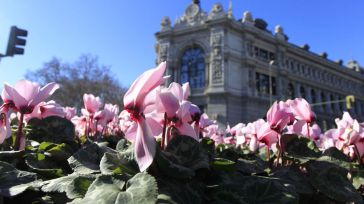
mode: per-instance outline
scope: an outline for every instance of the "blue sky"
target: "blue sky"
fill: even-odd
[[[155,40],[154,33],[160,29],[160,22],[164,16],[169,16],[173,22],[184,13],[185,8],[190,4],[191,0],[134,0],[130,1],[122,0],[25,0],[0,0],[0,53],[5,53],[10,27],[14,24],[29,31],[25,51],[25,55],[3,58],[0,64],[0,84],[6,81],[12,84],[23,77],[27,70],[34,70],[41,67],[43,63],[48,61],[53,57],[57,57],[66,62],[73,62],[82,54],[88,53],[99,56],[100,63],[111,66],[111,70],[124,86],[129,86],[135,78],[145,70],[155,66],[156,54],[154,50]],[[364,1],[360,0],[345,1],[341,0],[282,0],[278,1],[256,0],[232,0],[235,19],[240,19],[244,11],[248,10],[252,12],[254,18],[263,18],[268,22],[270,30],[274,30],[274,26],[278,24],[282,25],[291,42],[299,45],[310,44],[312,51],[319,53],[326,51],[330,59],[343,59],[345,64],[353,57],[364,65],[364,23],[362,12]],[[209,12],[216,1],[212,0],[201,0],[202,9]],[[229,5],[229,0],[222,0],[225,11]]]

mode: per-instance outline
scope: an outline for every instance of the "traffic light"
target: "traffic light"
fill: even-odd
[[[28,33],[26,30],[15,27],[17,26],[12,26],[11,29],[9,37],[8,45],[6,53],[6,56],[20,55],[24,54],[24,47],[26,43],[25,36],[26,38]]]
[[[346,105],[348,110],[352,108],[352,106],[355,101],[355,96],[353,95],[349,95],[347,96],[346,97]]]

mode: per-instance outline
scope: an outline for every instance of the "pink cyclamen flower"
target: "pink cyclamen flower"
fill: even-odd
[[[314,140],[316,140],[320,139],[321,131],[320,127],[316,124],[312,125],[313,126],[308,126],[307,122],[302,120],[298,120],[300,121],[296,121],[293,125],[289,126],[287,126],[288,131],[286,132],[289,134],[297,134],[305,136],[310,138]],[[309,134],[311,135],[308,135]]]
[[[96,97],[92,94],[84,94],[83,97],[85,109],[82,110],[82,113],[85,115],[89,115],[91,116],[97,112],[101,108],[102,104],[102,102],[100,98],[98,97]]]
[[[75,115],[76,117],[77,111],[78,110],[74,107],[64,107],[63,110],[65,115],[64,116],[66,119],[71,120]]]
[[[1,95],[4,102],[3,107],[5,108],[4,110],[11,108],[18,112],[22,114],[29,114],[33,112],[34,107],[51,95],[59,88],[59,85],[55,83],[49,83],[42,88],[36,83],[26,80],[21,80],[16,83],[17,84],[13,87],[5,83],[3,91]]]
[[[289,100],[286,102],[290,105],[292,113],[295,115],[296,119],[306,121],[306,123],[311,124],[315,119],[315,113],[311,110],[311,106],[310,105],[305,99],[301,98],[297,98],[293,100]]]
[[[29,120],[33,118],[37,118],[42,119],[51,116],[55,116],[64,117],[65,115],[63,107],[56,103],[56,102],[52,100],[47,102],[42,102],[35,106],[35,107],[32,113],[30,114],[25,115],[24,119],[28,122]]]
[[[203,133],[203,136],[211,139],[215,142],[215,146],[219,145],[224,143],[224,136],[222,132],[219,128],[217,124],[213,124],[209,126],[208,126]]]
[[[344,128],[349,128],[353,125],[354,121],[354,120],[351,116],[347,111],[344,111],[343,114],[342,119],[336,118],[335,120],[336,126],[337,124],[338,129],[342,128],[346,129]]]
[[[90,125],[87,121],[87,117],[85,116],[74,116],[71,120],[71,122],[75,125],[75,129],[79,137],[87,134],[86,130],[88,125]],[[90,128],[94,126],[92,124]]]
[[[119,108],[118,105],[109,104],[105,104],[104,109],[104,116],[99,119],[99,123],[104,126],[105,126],[109,123],[113,121],[117,116],[119,112]]]
[[[140,171],[144,171],[152,164],[153,160],[156,150],[156,142],[153,133],[145,119],[144,110],[145,107],[144,100],[148,94],[154,89],[164,83],[165,79],[163,76],[166,69],[166,63],[162,62],[157,68],[149,70],[145,72],[135,80],[129,89],[124,96],[124,107],[129,113],[132,120],[136,122],[136,130],[134,142],[135,155]]]
[[[271,148],[272,144],[277,143],[278,141],[278,133],[270,128],[270,124],[268,123],[264,123],[266,124],[261,125],[259,129],[257,131],[257,138],[259,142],[263,143],[270,148]]]
[[[0,144],[2,144],[3,143],[5,139],[9,138],[12,134],[9,117],[7,117],[6,113],[0,113]]]
[[[271,129],[275,130],[276,132],[281,133],[286,126],[291,122],[292,114],[290,107],[285,103],[282,101],[278,102],[276,101],[267,112],[267,121],[270,125]]]
[[[191,126],[190,122],[192,122],[191,113],[190,114],[191,102],[183,100],[182,90],[182,86],[176,83],[172,83],[168,88],[161,89],[157,94],[156,102],[156,106],[157,112],[162,113],[167,113],[167,124],[169,127],[173,127],[177,128],[180,134],[189,136],[197,140],[198,140],[198,136],[195,131],[193,127]],[[171,139],[170,134],[167,134],[167,138]]]

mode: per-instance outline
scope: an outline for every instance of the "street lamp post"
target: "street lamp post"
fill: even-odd
[[[274,64],[274,60],[271,60],[269,63],[269,95],[270,105],[272,105],[272,72],[271,74],[272,65]]]

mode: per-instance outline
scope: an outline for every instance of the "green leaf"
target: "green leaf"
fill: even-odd
[[[164,178],[158,178],[158,190],[159,192],[158,199],[157,203],[166,204],[166,203],[171,204],[183,203],[190,204],[194,204],[203,203],[203,193],[199,187],[201,184],[191,181],[192,182],[187,182],[168,178],[162,179]]]
[[[162,173],[173,178],[183,179],[187,179],[192,178],[195,174],[195,172],[191,169],[182,165],[180,165],[174,157],[174,155],[168,152],[161,151],[157,151],[155,158],[155,160],[157,163]]]
[[[310,195],[314,193],[314,190],[308,179],[308,177],[301,172],[297,167],[291,167],[283,167],[275,170],[272,176],[277,177],[284,180],[288,183],[294,185],[296,189],[296,192],[302,194]]]
[[[298,195],[296,194],[294,186],[289,184],[284,183],[282,180],[268,178],[266,177],[258,177],[252,176],[250,177],[246,177],[241,187],[240,195],[246,203],[272,203],[272,202],[281,204],[286,203],[298,203]]]
[[[202,138],[200,142],[201,147],[211,156],[213,156],[215,152],[215,143],[212,139],[205,137],[206,138]]]
[[[205,169],[209,168],[209,160],[208,156],[206,152],[196,140],[188,136],[184,136],[176,135],[169,143],[165,151],[157,151],[156,157],[156,161],[162,172],[167,175],[176,178],[190,178],[194,176],[196,170],[205,168]]]
[[[238,171],[244,174],[250,175],[251,174],[266,174],[265,170],[269,167],[267,162],[263,161],[260,157],[255,156],[255,157],[249,159],[239,158],[237,161],[237,167]]]
[[[95,177],[87,176],[79,176],[73,180],[67,188],[66,190],[66,194],[68,198],[72,199],[79,198],[83,198],[87,191],[89,187],[95,179]]]
[[[27,155],[25,159],[25,162],[30,169],[32,171],[37,173],[46,178],[54,178],[64,176],[64,170],[61,168],[65,167],[63,165],[58,163],[51,158],[46,155],[39,153],[32,153]]]
[[[57,146],[57,144],[50,142],[44,142],[40,143],[40,144],[38,148],[38,150],[42,151],[46,151],[51,148]]]
[[[222,158],[215,158],[212,162],[211,164],[213,168],[217,169],[218,170],[231,171],[235,171],[236,169],[236,163],[230,160]]]
[[[363,184],[364,186],[364,169],[362,168],[354,168],[356,169],[352,169],[351,174],[353,182],[353,186],[357,189],[359,189]]]
[[[100,164],[100,169],[102,174],[125,174],[129,176],[132,176],[139,172],[139,169],[137,164],[134,159],[130,159],[130,155],[126,155],[128,154],[124,152],[110,153],[106,152],[102,158]]]
[[[342,202],[347,202],[362,203],[363,201],[359,193],[355,189],[351,183],[347,178],[348,171],[345,169],[331,163],[322,161],[310,161],[307,166],[307,170],[309,174],[309,179],[313,186],[316,188],[328,197],[337,201]]]
[[[46,181],[45,185],[43,185],[41,190],[45,192],[56,192],[61,193],[65,192],[70,183],[76,178],[80,176],[76,174],[70,174],[72,175],[64,176],[59,178],[53,179]]]
[[[26,190],[26,189],[31,186],[27,184],[31,183],[37,179],[37,175],[35,173],[23,171],[18,170],[11,165],[5,162],[0,161],[0,191],[1,195],[6,196],[14,196],[19,194]]]
[[[349,157],[335,147],[331,147],[331,148],[325,150],[321,157],[316,160],[319,161],[325,161],[339,166],[348,170],[350,170],[352,165],[351,166],[351,161]]]
[[[70,175],[46,181],[41,190],[44,192],[51,193],[63,193],[65,192],[68,198],[71,199],[78,198],[82,198],[85,194],[87,190],[90,185],[95,179],[97,177],[90,175],[82,175],[72,174]]]
[[[247,176],[243,177],[235,177],[232,183],[221,184],[216,187],[214,187],[210,193],[212,195],[221,194],[225,196],[221,197],[213,198],[219,200],[223,199],[224,202],[227,203],[228,198],[225,197],[227,193],[225,192],[230,192],[233,197],[231,199],[233,203],[259,203],[263,204],[267,203],[278,203],[282,204],[285,203],[289,204],[294,203],[298,203],[299,197],[295,191],[295,187],[292,185],[284,182],[284,180],[274,178],[255,176]]]
[[[42,142],[39,146],[37,152],[47,154],[47,156],[52,157],[52,159],[54,159],[60,161],[65,161],[72,155],[73,151],[68,145],[64,143],[60,144],[57,144],[49,142]]]
[[[105,152],[114,152],[113,150],[107,147],[101,147],[99,146],[95,143],[91,143],[79,150],[68,159],[69,164],[74,171],[75,172],[77,172],[81,174],[85,174],[96,173],[100,172],[100,168],[99,166],[101,159],[103,156]]]
[[[117,144],[115,149],[118,151],[122,152],[123,151],[127,149],[128,148],[128,144],[127,140],[123,139],[120,139]]]
[[[208,158],[206,153],[201,147],[199,143],[194,139],[188,136],[184,136],[176,135],[169,143],[165,151],[170,153],[173,154],[179,163],[192,169],[195,170],[203,168],[208,168],[209,166]]]
[[[282,146],[285,151],[286,155],[291,158],[296,159],[304,163],[310,160],[318,158],[320,156],[320,152],[318,148],[316,146],[313,141],[308,138],[304,137],[300,137],[296,135],[284,134],[286,135],[282,135],[281,140]]]
[[[27,133],[27,139],[34,140],[40,142],[49,142],[58,144],[63,143],[70,145],[73,149],[77,149],[79,147],[75,141],[75,128],[73,123],[67,119],[56,116],[51,116],[41,120],[36,118],[31,119],[28,123],[27,129],[30,129]]]
[[[217,192],[213,195],[213,201],[210,203],[223,204],[246,204],[246,203],[243,199],[238,193],[229,191],[222,190]]]
[[[0,161],[10,162],[8,163],[10,163],[16,159],[22,158],[24,156],[25,152],[26,151],[22,150],[20,151],[0,151]]]
[[[154,178],[146,173],[139,173],[125,183],[120,177],[108,175],[102,175],[97,178],[90,186],[83,199],[75,201],[74,203],[84,204],[95,203],[101,204],[114,203],[128,203],[132,204],[149,203],[155,203],[157,200],[157,184]]]

